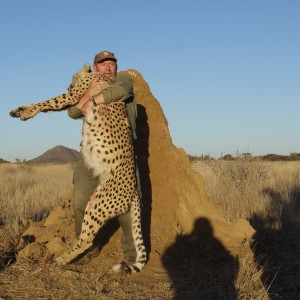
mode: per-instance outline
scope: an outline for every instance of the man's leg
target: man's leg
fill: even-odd
[[[74,212],[75,232],[77,239],[81,232],[82,222],[84,217],[85,211],[86,206],[96,187],[98,183],[98,178],[94,177],[92,170],[88,169],[84,162],[82,154],[81,153],[80,158],[75,167],[73,175],[74,193],[73,199],[74,207]]]
[[[133,239],[132,232],[132,225],[130,211],[128,213],[118,216],[118,220],[120,225],[122,229],[121,244],[123,250],[125,258],[126,256],[125,260],[129,259],[134,261],[136,256],[136,251]]]
[[[85,213],[85,209],[98,183],[98,178],[94,177],[92,170],[88,169],[84,162],[82,154],[80,154],[80,158],[76,165],[73,175],[74,193],[73,197],[74,211],[75,233],[77,238],[79,237],[81,232],[83,219]],[[95,257],[99,255],[99,249],[96,245],[88,251],[77,257],[73,264],[78,265],[83,265],[88,263]]]

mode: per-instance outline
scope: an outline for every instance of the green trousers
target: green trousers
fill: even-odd
[[[73,176],[74,192],[74,210],[75,232],[76,236],[79,237],[81,230],[86,206],[96,187],[98,183],[98,178],[93,176],[92,170],[88,169],[84,162],[82,154],[80,158],[75,167]],[[119,223],[123,230],[121,238],[121,246],[124,252],[124,255],[132,257],[136,257],[136,252],[132,236],[131,219],[130,210],[128,213],[118,216]],[[140,176],[139,175],[138,168],[136,166],[137,189],[141,198]]]

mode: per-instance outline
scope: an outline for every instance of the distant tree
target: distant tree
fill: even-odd
[[[246,152],[248,153],[242,153],[242,156],[245,158],[251,158],[252,157],[252,153]]]
[[[263,160],[272,161],[286,161],[290,160],[288,156],[273,154],[268,154],[262,157]]]
[[[236,159],[230,154],[227,154],[225,155],[221,157],[220,156],[220,160],[223,160],[232,161]]]
[[[15,159],[17,163],[20,163],[21,159],[17,158]]]
[[[189,159],[190,162],[194,162],[201,159],[200,157],[192,155],[188,155]]]
[[[299,161],[300,159],[300,153],[290,153],[289,157],[291,161]]]
[[[214,160],[214,158],[209,155],[205,155],[203,156],[202,154],[202,160],[206,161],[210,160]]]

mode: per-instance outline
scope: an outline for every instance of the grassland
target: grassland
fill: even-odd
[[[300,294],[300,239],[299,235],[300,223],[300,162],[266,162],[254,159],[241,158],[234,161],[213,160],[204,162],[200,161],[193,164],[193,168],[202,173],[209,198],[217,205],[223,208],[229,221],[234,221],[240,218],[249,220],[256,232],[253,238],[252,247],[258,269],[261,273],[261,280],[267,288],[270,299],[298,299]]]
[[[251,244],[251,251],[238,262],[239,268],[234,284],[237,299],[298,299],[300,292],[300,240],[299,236],[300,218],[300,162],[265,162],[253,159],[242,158],[234,161],[200,161],[192,163],[192,168],[203,175],[207,193],[211,201],[224,209],[228,221],[233,222],[241,218],[249,220],[256,231]],[[39,265],[13,264],[13,257],[10,261],[7,253],[12,253],[19,240],[21,235],[30,222],[42,222],[55,206],[70,198],[72,187],[72,165],[42,165],[10,164],[2,163],[0,167],[0,250],[1,267],[0,278],[0,298],[5,299],[146,299],[177,299],[172,292],[171,284],[168,280],[157,282],[152,278],[143,280],[143,271],[139,276],[138,282],[127,278],[121,279],[114,277],[106,278],[105,274],[95,272],[89,269],[74,273],[59,271],[51,266]],[[218,299],[226,299],[225,295],[220,294]],[[208,296],[201,299],[217,299]],[[69,298],[64,291],[68,288]],[[1,289],[1,284],[6,287]]]

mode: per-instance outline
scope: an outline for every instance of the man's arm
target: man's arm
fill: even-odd
[[[99,102],[102,103],[109,103],[119,101],[125,101],[130,98],[134,96],[132,79],[128,76],[124,76],[119,75],[117,78],[116,82],[112,85],[108,86],[107,88],[102,91],[102,94],[104,102]],[[96,103],[98,103],[96,98],[95,97]],[[98,101],[101,101],[100,97]]]
[[[78,119],[83,117],[83,115],[81,109],[78,108],[74,106],[72,106],[68,108],[68,116],[73,119]]]
[[[115,83],[111,85],[106,85],[106,88],[101,88],[98,82],[94,83],[87,91],[76,106],[82,111],[84,116],[88,110],[92,108],[94,104],[92,102],[88,101],[91,96],[93,96],[96,104],[101,104],[114,102],[119,101],[125,101],[130,98],[134,97],[133,88],[133,84],[131,78],[128,76],[117,76],[117,79]]]

